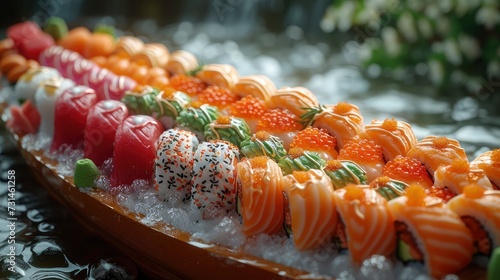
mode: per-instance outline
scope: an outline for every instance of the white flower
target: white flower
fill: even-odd
[[[424,38],[428,38],[432,36],[433,32],[432,26],[429,19],[422,17],[417,22],[418,28],[420,32]]]
[[[382,38],[384,43],[384,47],[387,52],[390,56],[395,56],[399,54],[401,50],[401,44],[396,30],[392,27],[384,27],[382,31]]]
[[[443,82],[444,74],[444,70],[443,66],[441,62],[437,60],[432,60],[428,62],[429,66],[429,75],[432,82],[437,85],[442,83]]]
[[[465,34],[461,34],[458,38],[458,43],[460,50],[469,60],[473,60],[478,57],[479,57],[480,53],[481,52],[480,47],[476,39],[469,36]]]
[[[477,13],[476,14],[476,22],[485,26],[488,28],[492,28],[496,24],[500,23],[500,15],[496,7],[488,5],[484,5],[486,6],[481,7]]]
[[[343,32],[347,31],[351,27],[353,15],[356,7],[355,3],[351,1],[348,1],[343,3],[343,5],[339,8],[338,15],[338,29]]]
[[[328,33],[334,31],[336,27],[336,9],[335,9],[334,5],[329,6],[325,13],[325,14],[320,23],[320,26],[323,31]]]
[[[456,41],[452,39],[449,39],[444,42],[444,53],[447,59],[451,64],[456,65],[460,65],[462,62],[462,56],[460,52],[460,50]]]
[[[410,42],[414,42],[418,39],[418,35],[416,31],[415,24],[413,17],[409,12],[405,12],[399,18],[397,23],[397,27],[402,35],[403,36]]]

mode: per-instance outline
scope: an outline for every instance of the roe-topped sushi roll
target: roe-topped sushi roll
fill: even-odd
[[[366,259],[375,254],[388,257],[395,251],[396,243],[396,238],[394,230],[394,220],[392,215],[387,206],[387,201],[374,190],[365,185],[355,185],[351,184],[344,188],[336,190],[334,195],[336,207],[339,217],[336,239],[340,250],[348,249],[350,257],[354,263],[360,264]]]
[[[340,102],[334,105],[311,107],[301,117],[303,123],[308,126],[310,125],[316,127],[325,129],[337,139],[339,149],[342,149],[345,143],[358,135],[362,130],[364,125],[363,122],[363,118],[357,106],[353,104],[345,102]]]
[[[284,109],[270,109],[265,112],[260,119],[257,124],[256,129],[258,131],[266,131],[272,135],[279,137],[282,141],[286,150],[288,150],[293,139],[297,134],[303,127],[300,123],[298,117],[289,111]]]
[[[473,184],[463,187],[463,193],[453,198],[447,203],[447,207],[459,215],[462,220],[470,231],[474,240],[475,256],[482,256],[488,258],[490,257],[494,249],[500,246],[500,191],[490,190],[486,190],[480,186]]]
[[[473,239],[467,227],[456,213],[447,208],[445,203],[440,199],[426,196],[424,189],[417,185],[410,185],[406,190],[405,195],[388,201],[388,206],[394,218],[397,238],[397,257],[405,263],[414,262],[421,263],[432,277],[440,278],[448,274],[456,273],[465,268],[470,262],[474,251],[473,244]]]
[[[313,127],[306,127],[306,128],[298,132],[290,144],[290,148],[301,148],[305,150],[318,153],[324,160],[329,160],[338,158],[338,152],[336,149],[337,143],[336,139],[332,135],[328,134],[326,130]]]
[[[293,242],[296,248],[301,251],[312,250],[324,245],[328,244],[334,235],[337,225],[338,219],[335,210],[335,201],[333,188],[329,179],[323,171],[314,169],[306,171],[294,171],[293,173],[283,177],[285,196],[285,231],[292,236]]]
[[[217,107],[219,110],[224,111],[227,107],[236,102],[240,99],[237,95],[231,92],[228,88],[212,85],[201,91],[197,96],[197,100],[202,103]]]
[[[385,162],[382,148],[371,140],[365,139],[361,139],[357,137],[346,142],[342,149],[340,149],[339,153],[338,160],[349,160],[355,162],[363,168],[366,172],[368,182],[371,182],[378,177],[381,176]]]
[[[493,188],[489,180],[482,169],[471,168],[469,163],[466,159],[458,158],[454,159],[450,165],[443,165],[438,168],[434,174],[435,185],[436,187],[447,188],[456,194],[460,194],[465,186],[472,184],[479,186],[485,189],[491,189]]]
[[[421,187],[429,188],[434,185],[431,175],[427,171],[424,165],[419,161],[413,158],[401,156],[399,156],[386,163],[383,169],[382,176],[386,176],[399,181],[402,181],[408,184],[417,184],[423,186]]]
[[[161,134],[157,142],[157,149],[155,161],[155,186],[159,193],[160,198],[166,201],[174,203],[185,202],[189,201],[191,194],[191,190],[190,183],[191,183],[194,160],[194,153],[198,146],[199,142],[194,133],[185,130],[169,129]]]
[[[237,165],[238,178],[237,203],[237,209],[242,218],[243,228],[243,232],[248,236],[261,233],[272,234],[282,231],[284,218],[283,177],[282,173],[278,165],[272,160],[265,156],[260,156],[250,159],[244,160]]]
[[[264,114],[267,110],[264,101],[252,96],[246,96],[241,99],[230,105],[229,110],[229,114],[235,117],[241,118],[245,120],[249,127],[252,133],[257,133],[257,124],[259,120]]]

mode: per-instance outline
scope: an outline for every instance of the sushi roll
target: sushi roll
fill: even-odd
[[[454,159],[458,158],[467,159],[465,151],[457,140],[444,137],[440,137],[431,135],[424,138],[419,142],[408,152],[406,156],[415,158],[424,164],[430,174],[434,174],[440,165],[449,165]]]
[[[334,189],[338,189],[343,188],[349,184],[362,185],[367,185],[367,178],[366,173],[359,165],[352,161],[348,161],[344,160],[341,161],[337,160],[328,160],[325,165],[323,169],[326,174],[330,179]]]
[[[168,62],[165,68],[171,75],[178,74],[184,74],[189,73],[194,71],[200,67],[197,59],[195,55],[189,52],[182,50],[177,50],[172,53]]]
[[[126,76],[120,76],[112,74],[109,79],[104,79],[104,83],[96,91],[102,92],[101,99],[112,100],[121,100],[121,99],[127,91],[131,90],[137,86],[137,82],[130,78]]]
[[[474,159],[471,163],[471,168],[478,168],[483,170],[491,182],[494,188],[498,190],[500,189],[500,149],[493,149],[495,150],[488,151],[483,153]]]
[[[293,140],[290,144],[290,148],[301,148],[305,150],[315,152],[319,154],[325,161],[327,160],[336,159],[338,156],[338,152],[336,149],[336,144],[337,142],[335,138],[326,132],[326,130],[313,127],[309,126],[302,130],[297,133]]]
[[[408,184],[417,184],[425,188],[430,188],[434,183],[432,178],[423,164],[419,161],[413,158],[400,156],[397,156],[396,158],[386,163],[383,169],[382,176],[386,176],[399,181],[402,181]]]
[[[260,100],[265,104],[269,103],[271,97],[277,89],[273,81],[266,76],[262,75],[253,75],[249,76],[240,77],[239,81],[235,84],[232,90],[237,95],[242,97],[251,96]]]
[[[323,169],[326,163],[326,161],[322,159],[318,153],[306,151],[300,148],[291,148],[287,155],[281,158],[278,163],[284,175],[288,175],[295,171],[306,171],[310,169]]]
[[[100,68],[95,63],[90,60],[81,57],[78,58],[71,62],[73,63],[67,65],[65,72],[66,77],[74,81],[75,81],[75,83],[80,85],[84,84],[84,76],[95,68]]]
[[[410,185],[401,181],[395,180],[387,176],[382,176],[377,178],[370,183],[370,187],[379,193],[383,197],[387,200],[390,200],[401,196],[405,194],[405,189]]]
[[[294,114],[299,117],[307,112],[306,108],[319,107],[319,102],[316,97],[311,91],[306,88],[302,87],[284,87],[275,91],[271,96],[267,105],[268,108],[279,108],[288,110]]]
[[[54,68],[54,66],[55,56],[59,55],[65,50],[63,47],[59,46],[51,46],[43,51],[40,55],[39,60],[40,64],[45,67]]]
[[[153,115],[160,121],[165,128],[170,128],[176,126],[176,120],[180,113],[185,110],[190,105],[191,99],[188,95],[180,91],[176,91],[170,88],[159,92],[156,96],[156,101],[158,102],[159,110],[160,111]]]
[[[383,148],[385,161],[387,162],[392,160],[399,155],[404,156],[416,145],[418,141],[410,124],[402,121],[398,121],[394,119],[385,119],[384,121],[374,120],[370,124],[365,126],[363,131],[360,132],[360,137],[366,139],[370,139]]]
[[[204,131],[205,141],[216,140],[223,140],[227,141],[240,148],[242,142],[250,138],[251,133],[250,129],[246,123],[243,119],[226,116],[218,116],[217,119],[206,125]]]
[[[69,78],[68,74],[68,70],[71,69],[72,65],[76,62],[75,61],[83,59],[82,56],[75,52],[70,50],[66,50],[66,49],[61,52],[56,54],[53,58],[53,67],[59,71],[63,77],[68,78]]]
[[[223,111],[232,104],[238,101],[240,98],[229,90],[228,88],[222,87],[212,85],[209,86],[197,95],[197,100],[202,103],[207,104],[218,107],[219,110]]]
[[[305,126],[312,126],[325,129],[336,138],[339,149],[342,149],[345,143],[357,136],[363,129],[364,125],[362,116],[357,106],[346,102],[339,102],[338,104],[326,106],[311,107],[301,116],[301,120]]]
[[[381,175],[385,164],[385,162],[382,148],[371,140],[365,139],[361,139],[357,137],[346,142],[342,149],[339,150],[338,160],[348,160],[356,162],[366,173],[368,183],[371,182]]]
[[[155,161],[155,178],[154,183],[160,198],[171,203],[188,202],[191,196],[191,190],[190,186],[194,161],[194,152],[196,151],[199,141],[193,133],[188,131],[175,129],[169,129],[161,134],[157,142],[157,149]]]
[[[41,118],[41,124],[38,133],[49,137],[53,137],[54,131],[54,119],[56,102],[58,98],[65,90],[74,86],[74,82],[68,79],[65,79],[61,77],[54,77],[49,79],[42,82],[36,91],[35,96],[35,102],[37,109],[40,114]]]
[[[467,159],[458,158],[453,160],[450,165],[443,165],[439,167],[434,174],[434,185],[437,187],[446,188],[457,194],[461,194],[465,186],[472,184],[479,186],[487,190],[493,189],[492,184],[482,169],[471,168]]]
[[[185,110],[181,111],[179,115],[176,120],[177,124],[180,129],[185,129],[193,132],[197,136],[199,140],[203,141],[205,139],[204,132],[205,126],[215,120],[216,120],[220,113],[216,107],[210,106],[207,104],[202,104],[198,102],[192,102],[189,107]]]
[[[447,204],[447,208],[459,215],[462,220],[470,231],[474,241],[475,250],[474,255],[478,258],[489,258],[495,248],[500,247],[500,191],[492,190],[486,190],[480,186],[473,184],[463,187],[463,193],[451,199]]]
[[[113,51],[113,55],[124,58],[130,58],[138,53],[143,50],[144,46],[144,42],[140,39],[136,37],[132,36],[121,36],[118,40],[115,47],[115,50]]]
[[[227,64],[211,64],[203,66],[200,71],[196,73],[196,77],[202,81],[207,84],[225,88],[230,89],[236,84],[239,78],[239,74],[237,70],[231,65]]]
[[[238,181],[237,196],[237,209],[242,218],[243,232],[247,237],[261,233],[272,234],[277,233],[283,229],[284,216],[283,177],[280,169],[274,161],[265,156],[260,156],[239,162],[237,166]]]
[[[254,134],[248,139],[240,143],[240,151],[242,155],[248,158],[251,158],[259,156],[266,156],[270,158],[276,162],[278,162],[280,158],[284,157],[287,153],[283,146],[283,142],[277,137],[272,135],[265,131],[259,131]]]
[[[128,116],[128,110],[124,103],[114,100],[106,100],[97,102],[88,112],[84,135],[84,157],[93,161],[97,166],[101,166],[105,161],[112,157],[113,151],[113,144],[117,129]]]
[[[388,207],[394,218],[394,224],[396,231],[397,244],[396,253],[397,258],[405,263],[414,262],[421,263],[425,268],[428,274],[438,279],[448,274],[456,273],[463,269],[470,263],[474,250],[472,237],[467,227],[456,213],[452,211],[439,199],[426,196],[424,189],[417,185],[410,185],[406,190],[405,195],[388,201]]]
[[[165,68],[170,57],[170,53],[166,46],[162,44],[158,43],[149,43],[144,45],[142,49],[131,57],[131,62],[134,62],[140,65],[144,65],[148,67],[156,67]]]
[[[196,96],[206,88],[207,86],[204,82],[197,78],[192,76],[188,76],[184,74],[176,74],[169,79],[169,86],[173,87],[174,89],[185,93],[192,97]]]
[[[57,100],[55,107],[54,134],[51,146],[51,152],[56,152],[63,146],[67,146],[76,149],[82,149],[84,142],[84,136],[87,119],[87,116],[90,110],[97,102],[97,97],[94,90],[84,86],[76,86],[65,90]]]
[[[382,197],[378,192],[365,185],[350,185],[344,188],[336,190],[334,194],[335,203],[339,218],[335,239],[340,250],[348,250],[353,263],[360,265],[366,259],[375,254],[388,257],[396,250],[396,237],[394,229],[394,219],[387,205],[387,200]]]
[[[337,214],[334,210],[335,206],[334,192],[330,180],[322,170],[311,169],[307,171],[297,171],[283,177],[283,184],[285,200],[285,230],[291,237],[296,248],[301,251],[313,250],[322,246],[326,246],[334,236],[338,221]]]
[[[267,110],[264,104],[264,101],[252,96],[246,96],[241,99],[231,104],[229,108],[229,114],[235,117],[244,119],[248,125],[252,133],[257,133],[257,124],[259,120],[264,114]]]
[[[56,69],[47,67],[32,67],[20,77],[15,86],[15,100],[13,100],[12,104],[21,104],[27,100],[31,100],[33,103],[35,99],[35,94],[39,85],[43,82],[49,79],[56,77],[61,77],[60,73]]]
[[[157,148],[156,144],[159,137],[163,130],[160,124],[153,117],[142,115],[133,115],[126,118],[119,126],[116,132],[115,139],[113,145],[113,165],[110,177],[110,182],[112,187],[116,187],[124,185],[131,185],[134,180],[140,179],[151,183],[154,176],[154,172],[155,160]]]
[[[293,139],[297,134],[303,127],[300,123],[298,118],[294,114],[287,110],[283,109],[270,109],[265,112],[257,123],[256,130],[259,131],[266,131],[272,135],[279,137],[281,139],[286,150],[288,150]]]
[[[202,219],[210,219],[220,215],[226,213],[236,210],[237,171],[237,167],[239,154],[238,148],[230,143],[222,140],[216,140],[214,141],[204,142],[199,145],[194,155],[193,175],[191,183],[192,205],[194,208],[200,210]]]
[[[95,90],[99,100],[110,100],[110,98],[107,98],[104,92],[104,83],[110,81],[115,75],[108,70],[104,68],[98,67],[93,67],[90,71],[85,73],[82,80],[82,84]],[[117,100],[116,98],[112,100]]]
[[[143,87],[138,87],[125,93],[121,100],[127,107],[131,114],[137,114],[148,115],[153,116],[154,113],[160,111],[158,103],[156,97],[159,93],[159,91],[149,86]]]

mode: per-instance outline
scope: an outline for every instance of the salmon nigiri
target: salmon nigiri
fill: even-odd
[[[237,82],[239,78],[239,74],[237,70],[232,65],[226,64],[210,64],[204,66],[200,71],[196,73],[196,77],[208,85],[212,85],[222,87],[229,89],[233,88],[233,87]]]
[[[365,126],[363,131],[360,133],[360,137],[373,140],[376,143],[381,146],[384,152],[384,156],[386,161],[392,160],[399,155],[405,156],[408,152],[411,149],[416,145],[418,141],[410,124],[393,119],[385,119],[384,121],[374,120],[370,124]]]
[[[419,262],[423,264],[429,274],[438,279],[448,274],[456,273],[463,269],[470,263],[473,252],[473,239],[467,227],[456,213],[447,208],[441,199],[426,196],[424,189],[417,185],[410,185],[406,190],[406,195],[393,199],[387,203],[395,221],[397,240],[397,257],[405,263],[412,262]]]
[[[195,70],[200,67],[198,60],[195,55],[189,52],[182,50],[178,50],[173,52],[172,52],[170,57],[165,68],[170,74],[183,74],[191,72]]]
[[[457,195],[463,192],[462,189],[466,186],[470,184],[475,184],[486,189],[491,189],[493,188],[489,180],[482,169],[471,168],[469,163],[466,159],[458,158],[454,159],[450,165],[444,165],[439,167],[434,174],[435,186],[438,187],[447,188]]]
[[[302,122],[308,125],[312,125],[312,126],[325,129],[332,135],[336,137],[339,148],[343,148],[344,144],[359,134],[363,128],[363,118],[357,106],[346,102],[339,102],[338,104],[325,106],[320,106],[308,109],[306,113],[301,116]]]
[[[328,242],[333,236],[338,223],[337,215],[334,210],[335,206],[334,191],[329,179],[324,172],[320,170],[311,169],[308,171],[295,171],[291,174],[283,177],[285,196],[285,229],[292,237],[294,244],[297,249],[302,251],[315,249]]]
[[[254,235],[260,233],[264,233],[271,234],[279,232],[282,228],[284,219],[284,206],[282,178],[283,177],[280,169],[274,161],[265,156],[261,156],[240,162],[237,166],[239,182],[237,194],[237,209],[242,218],[243,224],[243,232],[247,235]]]
[[[441,137],[431,135],[424,138],[413,147],[407,154],[407,156],[415,158],[424,164],[430,174],[434,174],[438,167],[442,165],[449,165],[454,159],[459,158],[468,159],[465,151],[457,140],[441,136]]]
[[[500,148],[483,153],[474,159],[471,163],[471,167],[476,168],[482,169],[491,182],[495,189],[500,189]]]
[[[299,117],[306,113],[308,108],[315,107],[319,106],[319,102],[317,98],[309,89],[302,87],[284,87],[275,91],[271,96],[268,103],[268,108],[279,108],[288,110],[294,114]]]
[[[276,90],[275,84],[267,76],[261,75],[253,75],[241,77],[232,89],[234,93],[242,97],[248,96],[252,96],[262,101],[267,105],[270,99],[270,98]]]
[[[492,253],[493,249],[500,246],[500,191],[487,190],[477,185],[474,184],[463,187],[463,193],[453,198],[447,203],[447,207],[459,215],[470,231],[474,239],[475,253],[476,256],[483,256],[490,257]]]
[[[344,188],[335,191],[335,202],[340,219],[338,224],[337,233],[337,240],[339,240],[340,249],[348,249],[352,260],[355,264],[360,264],[366,259],[375,254],[389,256],[395,251],[396,239],[394,229],[394,220],[387,206],[387,200],[368,186],[364,185],[355,185],[351,184]]]

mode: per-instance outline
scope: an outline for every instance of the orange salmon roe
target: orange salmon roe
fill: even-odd
[[[304,150],[301,148],[291,148],[288,153],[291,158],[297,158],[303,155],[304,154]]]
[[[204,83],[200,80],[194,77],[188,76],[181,74],[172,77],[169,81],[170,85],[177,90],[187,93],[189,95],[196,95],[203,91],[206,87],[206,84]]]
[[[344,199],[347,200],[361,200],[365,198],[365,194],[362,188],[360,188],[353,184],[349,184],[344,188],[346,192],[345,191]]]
[[[340,115],[344,114],[352,110],[353,108],[354,107],[350,104],[346,102],[339,102],[337,105],[333,106],[333,112]]]
[[[500,149],[496,149],[492,151],[491,155],[491,159],[493,163],[500,163]]]
[[[456,196],[456,194],[447,188],[445,187],[441,187],[431,186],[431,187],[425,190],[426,194],[429,196],[437,197],[438,198],[442,199],[445,203],[449,201],[452,198]]]
[[[335,171],[343,167],[342,163],[338,160],[328,160],[325,165],[324,170],[331,171]]]
[[[267,109],[265,106],[263,101],[250,95],[248,95],[239,100],[233,104],[232,104],[230,112],[234,116],[242,118],[259,118],[265,113]]]
[[[255,137],[257,140],[264,141],[268,140],[271,136],[268,132],[264,131],[259,131],[255,133]]]
[[[397,120],[393,119],[385,119],[381,125],[381,128],[386,130],[389,131],[393,131],[397,130],[397,124],[398,124]]]
[[[383,170],[382,175],[387,176],[393,179],[398,180],[405,182],[409,184],[414,183],[420,184],[425,187],[429,187],[433,185],[433,182],[430,176],[425,167],[421,162],[416,159],[408,157],[396,157],[394,160],[390,161],[384,166]]]
[[[484,196],[485,189],[481,187],[476,184],[470,184],[472,185],[468,185],[463,188],[463,193],[465,197],[475,199],[480,198]]]
[[[294,114],[287,110],[283,109],[276,108],[276,109],[267,110],[258,122],[256,127],[257,131],[262,130],[273,132],[287,132],[296,131],[302,129],[302,125],[300,123],[298,118]]]
[[[210,86],[198,94],[198,99],[202,102],[215,106],[220,107],[224,107],[231,104],[235,103],[240,98],[236,94],[232,93],[229,89],[223,87],[215,86]]]
[[[448,147],[450,143],[450,141],[448,138],[444,137],[437,137],[432,140],[432,146],[437,149],[444,149]]]
[[[176,92],[176,91],[173,87],[167,86],[166,86],[162,88],[162,93],[161,98],[166,99],[172,98],[174,92]]]
[[[460,158],[456,158],[458,159],[454,159],[451,164],[447,169],[449,172],[462,174],[465,173],[469,172],[470,168],[469,167],[469,163],[466,159]]]
[[[381,176],[377,178],[369,185],[373,186],[380,185],[378,184],[383,185],[384,185],[388,184],[391,180],[391,178],[387,176]]]
[[[351,160],[357,162],[361,164],[366,163],[376,163],[383,162],[384,158],[382,148],[373,141],[366,139],[354,139],[347,142],[339,152],[338,160]]]
[[[298,183],[302,184],[310,180],[310,178],[309,174],[305,171],[293,171],[292,176],[296,179]]]
[[[203,104],[204,106],[204,103],[197,100],[193,101],[190,104],[191,107],[194,108],[200,108]]]
[[[330,135],[325,129],[321,129],[314,127],[308,127],[303,130],[299,131],[290,144],[290,148],[299,147],[307,150],[316,151],[324,151],[333,157],[337,157],[338,153],[335,148],[336,148],[337,142],[335,137]]]
[[[216,122],[219,124],[226,125],[230,124],[232,119],[231,118],[231,117],[225,115],[221,115],[217,117]]]
[[[260,168],[265,169],[267,166],[268,157],[266,156],[260,156],[250,159],[250,163],[253,169],[254,168]]]
[[[425,206],[425,200],[426,194],[424,189],[420,186],[416,184],[411,184],[413,185],[408,186],[405,191],[405,195],[408,199],[407,204],[409,206]]]

